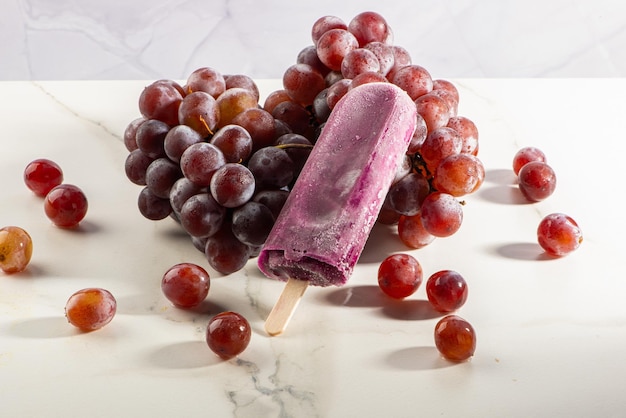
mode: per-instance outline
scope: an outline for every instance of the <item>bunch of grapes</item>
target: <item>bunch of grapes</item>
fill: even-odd
[[[437,236],[450,236],[460,227],[462,216],[461,196],[476,191],[484,179],[484,168],[478,157],[478,133],[473,121],[457,114],[459,92],[450,81],[433,79],[426,69],[412,63],[408,50],[392,44],[392,31],[383,17],[373,12],[363,12],[346,24],[335,16],[323,16],[314,23],[311,32],[313,43],[297,53],[296,63],[285,70],[282,89],[270,92],[261,106],[257,85],[246,75],[224,75],[210,67],[200,68],[190,74],[184,85],[171,80],[158,80],[146,87],[139,97],[140,118],[131,121],[123,135],[129,153],[125,164],[126,174],[133,183],[143,186],[138,199],[139,210],[148,220],[174,218],[190,236],[196,248],[204,252],[210,265],[225,275],[243,268],[249,258],[257,255],[334,106],[352,87],[371,82],[393,83],[403,89],[414,100],[418,113],[417,128],[385,201],[378,221],[388,224],[397,224],[400,238],[411,248],[423,247]]]
[[[469,118],[458,115],[459,91],[450,81],[433,78],[425,68],[413,63],[408,50],[393,44],[392,29],[382,16],[374,12],[364,12],[357,15],[348,23],[335,16],[323,16],[314,23],[311,32],[313,44],[302,49],[297,56],[296,63],[288,68],[283,75],[283,89],[270,93],[264,106],[277,118],[291,123],[293,115],[301,115],[298,133],[310,137],[312,143],[336,104],[348,91],[364,83],[377,82],[393,83],[404,90],[414,100],[417,111],[417,128],[387,196],[378,220],[382,224],[397,225],[399,237],[409,248],[420,248],[430,243],[437,237],[444,237],[454,234],[460,227],[463,215],[461,197],[479,190],[485,176],[485,169],[478,156],[478,129]],[[306,124],[307,116],[311,123]]]
[[[252,79],[244,75],[223,75],[213,68],[203,67],[193,72],[183,85],[171,80],[158,80],[147,86],[139,96],[139,109],[142,116],[132,121],[125,130],[124,141],[129,153],[125,162],[126,174],[130,181],[142,186],[138,199],[139,213],[151,220],[174,218],[190,236],[195,247],[204,252],[210,265],[218,272],[229,274],[242,268],[250,257],[255,256],[270,231],[302,164],[312,145],[305,137],[294,133],[292,129],[260,106],[258,87]]]

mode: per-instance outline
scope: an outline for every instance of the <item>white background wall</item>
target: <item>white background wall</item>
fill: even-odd
[[[184,79],[193,70],[202,66],[211,66],[224,73],[244,73],[255,78],[279,78],[303,47],[311,44],[310,27],[316,19],[327,14],[339,16],[347,22],[358,12],[372,10],[379,12],[387,19],[395,34],[395,43],[409,50],[415,63],[423,65],[437,78],[473,77],[626,77],[626,0],[347,0],[0,0],[0,80],[97,79],[148,79],[163,78]]]

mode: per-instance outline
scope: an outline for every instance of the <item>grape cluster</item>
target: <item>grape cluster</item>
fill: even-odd
[[[142,116],[129,123],[124,133],[124,142],[129,153],[125,162],[126,175],[131,182],[143,186],[138,196],[138,206],[141,214],[152,221],[173,217],[190,236],[194,246],[204,253],[211,267],[223,274],[232,273],[242,268],[250,257],[255,256],[265,240],[312,145],[309,139],[296,133],[287,122],[278,119],[259,104],[259,91],[255,81],[244,75],[223,75],[213,68],[203,67],[191,73],[184,85],[172,80],[158,80],[145,87],[139,98],[139,110]]]
[[[283,89],[271,93],[266,100],[266,109],[290,109],[289,115],[302,115],[300,134],[306,135],[313,129],[319,132],[335,105],[348,91],[361,84],[372,82],[392,83],[403,89],[414,100],[418,114],[417,128],[386,198],[378,222],[397,226],[400,239],[411,248],[420,248],[432,242],[435,238],[453,235],[460,227],[463,215],[461,197],[474,192],[482,185],[485,175],[484,167],[478,156],[478,129],[469,118],[458,114],[459,92],[451,81],[433,78],[425,68],[413,63],[409,51],[393,43],[392,29],[381,15],[374,12],[362,12],[347,23],[335,16],[323,16],[314,23],[311,32],[313,44],[302,49],[297,56],[296,63],[288,68],[283,75]],[[305,124],[306,116],[314,123]],[[282,111],[275,115],[281,119]]]
[[[335,16],[324,16],[315,21],[311,30],[313,44],[305,47],[298,53],[294,64],[283,73],[283,88],[269,93],[261,106],[258,87],[251,78],[242,74],[224,75],[212,68],[204,67],[192,72],[184,84],[169,80],[157,80],[145,88],[139,98],[140,117],[129,123],[123,136],[129,154],[124,165],[130,182],[143,186],[138,199],[139,210],[147,219],[158,220],[173,217],[189,233],[196,248],[204,252],[210,265],[226,275],[241,269],[263,244],[288,194],[336,103],[351,89],[363,83],[388,81],[404,89],[415,102],[418,113],[417,128],[378,219],[381,223],[397,225],[400,238],[411,248],[419,248],[439,237],[452,235],[460,227],[463,212],[459,197],[478,190],[486,172],[478,157],[478,130],[471,120],[457,114],[460,93],[451,82],[432,78],[426,69],[413,63],[407,50],[392,43],[392,29],[382,16],[373,12],[362,12],[347,23]]]

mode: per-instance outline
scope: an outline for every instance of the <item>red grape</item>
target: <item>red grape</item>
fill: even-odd
[[[443,159],[451,155],[459,154],[461,152],[463,143],[461,138],[456,131],[451,128],[445,127],[441,127],[431,131],[422,144],[419,151],[429,170],[433,173],[434,171]]]
[[[74,185],[68,184],[62,184],[52,189],[46,196],[44,200],[44,209],[47,216],[54,224],[60,227],[64,227],[69,228],[77,226],[87,213],[88,203],[86,196],[80,188]]]
[[[258,102],[254,93],[247,89],[239,87],[235,87],[227,90],[217,98],[216,102],[218,110],[219,122],[217,127],[220,128],[233,123],[233,119],[244,110],[258,107]]]
[[[433,88],[433,81],[429,72],[424,68],[418,65],[407,65],[396,72],[392,81],[396,85],[406,91],[413,101],[427,93],[431,92]]]
[[[187,80],[187,89],[189,94],[197,91],[201,91],[209,94],[214,98],[216,98],[224,92],[226,88],[226,83],[222,74],[212,68],[207,67],[203,67],[197,69],[191,73]]]
[[[183,100],[178,110],[178,120],[179,124],[184,124],[194,129],[203,137],[207,137],[211,135],[216,131],[221,115],[216,99],[211,95],[203,91],[194,91],[186,96]]]
[[[347,25],[341,18],[334,16],[329,15],[327,16],[323,16],[316,20],[312,26],[311,34],[312,38],[314,44],[316,44],[320,37],[326,32],[331,29],[340,29],[347,30]]]
[[[243,127],[249,134],[252,140],[253,150],[272,145],[276,136],[275,120],[271,114],[262,108],[251,108],[245,110],[237,115],[232,121],[233,124]]]
[[[461,152],[468,154],[477,155],[478,149],[478,131],[476,125],[468,118],[461,116],[454,116],[449,119],[447,125],[450,128],[454,129],[461,137],[463,143]]]
[[[337,103],[348,91],[352,81],[349,79],[342,79],[332,85],[328,88],[327,103],[331,111]]]
[[[84,331],[93,331],[101,328],[108,324],[113,318],[116,312],[117,303],[113,295],[107,290],[100,288],[87,288],[78,291],[71,295],[66,304],[65,309],[65,314],[68,320],[71,324]]]
[[[428,279],[426,285],[426,291],[428,300],[437,311],[444,312],[451,312],[456,310],[463,306],[467,299],[468,295],[468,290],[466,281],[458,272],[450,270],[442,270],[431,275]]]
[[[180,88],[176,83],[170,80],[158,80],[144,88],[139,98],[139,109],[142,115],[147,119],[156,119],[170,126],[178,124],[178,110],[183,98]]]
[[[450,194],[457,197],[472,193],[477,190],[482,185],[485,175],[485,170],[481,161],[475,156],[468,154],[454,154],[443,159],[438,165],[435,171],[433,185],[438,190]]]
[[[394,52],[392,46],[382,42],[378,42],[374,41],[367,44],[362,48],[364,48],[374,53],[378,60],[379,64],[379,73],[386,76],[394,65],[395,60],[394,57]]]
[[[224,155],[221,150],[211,143],[201,142],[188,147],[182,155],[180,161],[180,167],[184,176],[195,183],[201,186],[209,186],[212,177],[216,171],[226,163]]]
[[[255,97],[257,101],[260,99],[260,93],[257,85],[254,80],[250,77],[244,74],[231,74],[224,76],[226,85],[226,89],[237,88],[242,88],[247,90],[251,92]]]
[[[249,322],[240,314],[230,311],[219,313],[209,321],[206,332],[206,340],[209,347],[213,352],[223,359],[227,360],[237,356],[243,352],[249,344],[251,337],[251,328]]]
[[[361,47],[371,42],[388,42],[391,34],[389,26],[383,16],[375,12],[370,11],[366,11],[355,16],[348,24],[348,29],[355,37],[358,41]]]
[[[513,171],[517,176],[522,167],[528,163],[536,161],[547,163],[546,157],[543,151],[535,147],[523,147],[516,153],[513,159]]]
[[[536,202],[541,201],[552,195],[556,187],[556,175],[553,169],[547,163],[539,161],[534,161],[526,164],[520,169],[518,177],[519,184],[518,185],[520,190],[526,199],[532,202]]]
[[[49,191],[63,182],[63,173],[61,168],[56,162],[44,158],[31,161],[26,167],[24,171],[24,181],[28,189],[29,189],[36,195],[40,197],[45,197]]]
[[[359,47],[359,42],[352,33],[344,29],[335,28],[337,29],[331,29],[323,33],[316,44],[318,58],[330,69],[336,71],[340,71],[342,62],[345,56],[351,51]]]
[[[283,85],[285,90],[294,102],[298,103],[304,106],[310,106],[318,93],[323,90],[326,86],[324,78],[322,74],[309,65],[305,64],[295,64],[286,69],[283,76]]]
[[[411,248],[418,249],[427,246],[435,240],[435,236],[428,232],[423,226],[420,212],[412,216],[400,216],[398,223],[398,231],[399,237],[404,244]]]
[[[575,250],[582,244],[583,238],[582,231],[574,219],[567,215],[560,213],[553,213],[544,217],[540,223],[537,230],[538,241],[541,247],[549,254],[555,256],[563,256],[568,254]]]
[[[344,58],[341,65],[341,72],[344,78],[351,79],[355,78],[358,75],[365,72],[380,72],[380,62],[373,52],[365,48],[358,48],[349,52]]]
[[[434,332],[434,338],[436,347],[443,357],[451,361],[458,362],[462,362],[467,360],[473,356],[476,348],[476,337],[474,329],[469,322],[456,315],[448,315],[443,318],[436,324]]]
[[[452,235],[457,232],[461,225],[463,217],[462,205],[450,194],[439,192],[433,192],[426,197],[423,202],[421,208],[421,219],[425,230],[437,237],[446,237]]]
[[[450,116],[449,108],[446,102],[436,94],[428,93],[417,98],[415,101],[418,113],[423,117],[430,132],[438,128],[446,126],[449,120]]]
[[[420,263],[412,256],[408,254],[394,254],[384,259],[380,265],[378,271],[378,283],[381,290],[389,296],[395,299],[402,299],[407,297],[414,293],[419,287],[423,278],[423,272]]]
[[[239,125],[231,124],[223,127],[216,132],[211,139],[210,143],[214,145],[222,151],[226,162],[231,163],[236,163],[246,161],[252,153],[253,144],[251,135],[246,129]]]
[[[18,273],[25,270],[31,259],[33,247],[32,240],[29,234],[22,228],[14,226],[7,226],[0,229],[0,269],[5,273],[9,274]]]
[[[205,269],[193,263],[179,263],[169,268],[164,275],[161,282],[161,289],[167,299],[177,307],[185,309],[193,308],[199,305],[203,302],[208,294],[210,286],[210,279],[209,275]]]

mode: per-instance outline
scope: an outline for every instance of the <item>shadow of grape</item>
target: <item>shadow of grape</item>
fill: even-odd
[[[511,243],[499,245],[494,248],[494,252],[500,256],[517,260],[540,261],[550,260],[555,258],[545,253],[545,252],[538,243],[524,242],[520,242],[516,243]]]
[[[374,285],[360,285],[356,286],[344,287],[324,294],[325,300],[333,305],[360,308],[380,308],[381,315],[394,319],[411,321],[412,320],[426,320],[441,317],[443,314],[435,310],[428,300],[412,299],[395,300],[389,297],[382,292],[378,286]]]
[[[444,314],[435,310],[432,306],[429,301],[421,299],[404,299],[406,300],[391,301],[383,307],[382,311],[385,316],[395,319],[408,321],[417,320],[427,320],[442,317]]]
[[[514,173],[512,169],[488,169],[485,174],[485,183],[490,183],[502,185],[517,185],[517,178]]]
[[[511,205],[526,205],[533,204],[524,197],[519,189],[516,185],[497,185],[488,187],[485,186],[481,187],[477,193],[478,197],[493,203]]]
[[[150,354],[149,358],[152,364],[158,367],[166,369],[188,369],[205,367],[217,364],[222,361],[210,350],[205,340],[197,341],[187,341],[166,345],[155,350]]]
[[[394,351],[388,354],[385,359],[385,363],[389,366],[399,370],[409,371],[430,370],[439,369],[453,366],[455,363],[447,361],[441,357],[435,346],[418,346],[416,347],[410,347]]]
[[[77,333],[76,328],[69,324],[67,320],[64,316],[53,316],[49,317],[31,318],[16,322],[10,327],[10,331],[13,335],[24,338],[42,339],[43,338],[60,338],[69,337]]]

